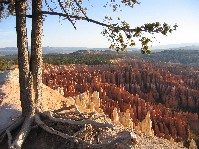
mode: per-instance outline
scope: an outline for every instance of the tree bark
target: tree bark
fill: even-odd
[[[33,77],[33,84],[34,94],[35,99],[34,99],[36,111],[40,111],[41,109],[42,91],[42,31],[43,24],[42,9],[42,0],[33,0],[32,3],[32,25],[31,44],[31,69]]]
[[[29,68],[29,59],[28,55],[27,38],[26,22],[26,18],[27,2],[24,0],[16,0],[15,4],[16,18],[16,25],[17,39],[18,57],[19,76],[20,92],[20,96],[22,111],[22,116],[27,117],[33,109],[33,104],[31,98],[31,82]]]

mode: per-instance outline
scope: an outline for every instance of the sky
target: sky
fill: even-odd
[[[153,41],[152,45],[155,46],[171,44],[192,43],[199,43],[199,4],[199,0],[140,0],[141,4],[134,7],[135,8],[122,7],[123,11],[114,13],[109,9],[104,9],[103,6],[107,0],[91,0],[88,2],[84,0],[86,5],[88,9],[87,13],[90,18],[97,20],[102,21],[105,15],[112,15],[115,17],[120,16],[121,20],[125,20],[131,25],[131,29],[137,26],[140,26],[145,23],[156,22],[162,23],[166,22],[171,25],[175,25],[177,23],[178,27],[176,31],[166,36],[160,35],[155,35],[156,39],[158,39]],[[76,31],[71,24],[67,20],[63,20],[56,16],[48,16],[45,20],[43,24],[43,46],[60,47],[77,47],[100,48],[105,48],[109,47],[110,43],[101,33],[103,29],[102,27],[95,24],[89,23],[85,21],[80,21],[76,23],[77,29]],[[16,47],[16,41],[15,17],[11,17],[4,19],[0,23],[0,48],[9,47]],[[28,36],[29,46],[30,44],[31,21],[29,18],[27,21]],[[136,48],[140,46],[140,44],[136,44]]]

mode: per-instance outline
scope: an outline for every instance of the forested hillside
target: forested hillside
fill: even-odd
[[[147,60],[163,62],[178,63],[186,65],[199,66],[199,49],[197,50],[167,50],[159,52],[155,52],[150,55],[140,55],[140,57],[145,59]]]

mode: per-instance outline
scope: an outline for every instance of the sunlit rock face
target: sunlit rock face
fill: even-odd
[[[119,116],[118,112],[119,112],[117,108],[114,108],[113,113],[112,112],[113,116],[112,119],[114,123],[119,124],[120,123],[119,120]]]
[[[103,113],[103,110],[99,107],[101,107],[100,102],[99,93],[97,92],[93,92],[93,94],[88,93],[90,92],[86,92],[72,98],[75,100],[75,104],[81,112],[94,112]],[[133,119],[131,117],[131,113],[129,109],[126,110],[126,112],[121,112],[116,108],[114,108],[112,112],[111,121],[112,119],[113,123],[120,125],[123,125],[123,127],[129,128],[133,129],[134,127]],[[150,118],[150,113],[148,112],[144,120],[141,122],[139,124],[136,128],[137,129],[148,135],[154,135],[154,133],[152,129],[152,122]]]
[[[192,139],[190,143],[189,149],[197,149],[197,147],[196,142]]]
[[[115,121],[116,119],[116,123],[119,123],[123,125],[123,127],[125,127],[133,129],[134,127],[133,121],[130,115],[130,110],[128,109],[127,108],[126,112],[114,111],[113,112],[113,119],[111,120]],[[119,112],[119,114],[117,113]]]
[[[154,136],[154,131],[152,129],[152,122],[150,118],[150,112],[148,112],[144,120],[140,123],[141,131],[148,135]]]
[[[90,92],[85,92],[81,94],[73,97],[73,98],[75,101],[75,105],[78,106],[79,110],[83,112],[95,112],[102,113],[103,111],[100,107],[100,101],[99,94],[98,92],[88,93]]]

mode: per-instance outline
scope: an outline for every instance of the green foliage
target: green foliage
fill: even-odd
[[[12,68],[14,64],[15,66],[17,63],[17,56],[3,56],[5,57],[0,57],[0,71],[5,71]]]
[[[116,51],[123,51],[128,47],[133,47],[136,45],[135,40],[135,38],[138,38],[141,43],[142,46],[141,51],[142,54],[150,54],[151,52],[148,45],[152,40],[151,38],[147,37],[146,36],[144,33],[148,33],[152,34],[156,33],[160,33],[164,35],[167,35],[168,33],[172,33],[172,31],[176,30],[177,26],[178,25],[175,25],[172,27],[165,23],[161,26],[162,25],[158,22],[154,23],[149,23],[142,25],[144,26],[133,28],[135,29],[131,29],[129,24],[125,21],[121,21],[121,23],[119,24],[111,24],[108,28],[106,27],[105,26],[102,32],[103,36],[104,36],[111,42],[110,49],[116,49]],[[105,18],[108,22],[112,21],[112,18],[107,16]]]
[[[4,69],[3,68],[3,62],[1,57],[0,59],[0,70]]]
[[[161,52],[157,52],[150,55],[151,56],[147,56],[143,55],[139,57],[142,58],[143,58],[147,60],[158,61],[165,62],[178,63],[186,65],[199,66],[199,50],[193,50],[189,49],[191,50],[166,50]]]
[[[14,15],[15,11],[14,13],[15,7],[15,1],[13,0],[0,0],[0,22],[2,18],[6,18],[10,15]]]

